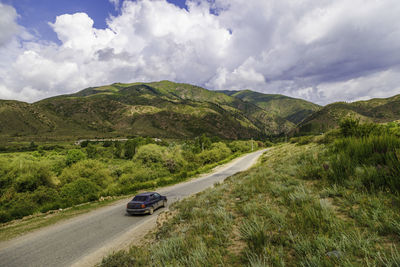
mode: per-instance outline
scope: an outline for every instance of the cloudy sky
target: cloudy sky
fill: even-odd
[[[0,0],[0,99],[15,99],[30,102],[56,95],[75,92],[87,87],[120,82],[153,81],[166,80],[191,83],[215,90],[226,89],[249,89],[266,93],[278,93],[306,99],[322,105],[336,101],[351,101],[376,97],[388,97],[400,93],[400,4],[398,0],[205,0],[85,0]]]

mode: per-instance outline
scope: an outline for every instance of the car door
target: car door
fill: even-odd
[[[149,196],[150,205],[155,209],[157,208],[157,203],[154,197],[154,194]]]
[[[161,196],[157,193],[156,192],[153,196],[156,203],[156,206],[157,208],[161,206],[162,205],[161,200]]]

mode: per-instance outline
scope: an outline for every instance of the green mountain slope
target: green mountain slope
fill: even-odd
[[[285,119],[295,124],[299,123],[311,114],[320,109],[319,105],[309,102],[305,100],[288,97],[283,95],[275,94],[265,94],[248,90],[241,91],[220,91],[226,94],[254,104],[270,113]]]
[[[373,99],[365,101],[359,101],[351,103],[339,102],[328,105],[313,114],[303,121],[297,128],[297,132],[302,134],[309,133],[320,133],[335,128],[344,117],[348,116],[352,116],[360,119],[361,122],[374,122],[381,123],[393,121],[400,119],[400,95],[397,96],[386,98]]]
[[[161,81],[163,82],[123,84],[118,83],[106,86],[88,88],[74,94],[48,98],[32,104],[13,101],[2,101],[0,112],[1,121],[0,136],[7,137],[20,136],[20,139],[38,138],[47,139],[67,139],[93,137],[108,137],[137,135],[157,137],[183,138],[196,136],[203,133],[230,139],[260,137],[287,132],[294,128],[294,124],[253,104],[231,96],[192,85]],[[7,121],[13,121],[13,124],[7,126]],[[4,104],[9,102],[14,104]]]

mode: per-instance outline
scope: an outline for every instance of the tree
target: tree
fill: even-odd
[[[200,135],[202,136],[196,138],[195,141],[195,146],[197,151],[199,150],[204,151],[205,149],[209,149],[212,143],[210,138],[209,138],[204,134]]]
[[[121,143],[117,141],[117,142],[114,143],[114,156],[117,158],[121,158],[122,156],[123,147]]]
[[[29,150],[32,151],[36,150],[38,146],[39,145],[36,145],[34,141],[31,141],[30,145],[29,146]]]
[[[87,156],[80,150],[76,149],[72,149],[67,152],[66,159],[66,164],[69,166],[79,161],[80,160],[84,159]]]

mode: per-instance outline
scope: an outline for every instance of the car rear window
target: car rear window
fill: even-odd
[[[135,196],[133,199],[133,201],[146,201],[148,197],[149,196]]]

